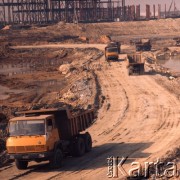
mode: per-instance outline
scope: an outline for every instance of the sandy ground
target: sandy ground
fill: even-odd
[[[156,161],[156,159],[166,155],[167,151],[178,147],[180,143],[179,140],[180,133],[179,129],[180,121],[180,103],[178,93],[165,87],[160,75],[148,72],[144,75],[140,76],[128,76],[125,61],[114,62],[106,63],[103,56],[100,60],[93,61],[92,64],[101,64],[101,71],[94,70],[100,85],[101,94],[105,97],[102,107],[98,110],[98,117],[96,123],[87,130],[91,133],[93,140],[93,151],[79,158],[65,158],[63,168],[50,171],[47,163],[42,163],[40,166],[32,162],[27,170],[20,171],[16,169],[14,163],[8,165],[0,169],[0,178],[3,179],[86,179],[108,179],[107,174],[108,167],[107,164],[107,158],[110,156],[128,157],[128,158],[124,165],[124,169],[127,171],[132,168],[131,163],[135,161],[143,163],[146,161]],[[171,87],[172,85],[168,79],[165,76],[166,86]],[[119,179],[125,178],[120,172],[119,174]],[[179,83],[173,85],[179,89]],[[98,45],[93,46],[101,49],[102,47]],[[68,45],[63,45],[65,46],[73,47]],[[19,49],[23,47],[15,47]]]

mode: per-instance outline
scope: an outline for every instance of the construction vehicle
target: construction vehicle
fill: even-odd
[[[151,44],[150,40],[148,39],[142,39],[139,41],[135,42],[136,50],[137,51],[150,51],[152,47]]]
[[[144,65],[145,61],[146,60],[142,59],[142,54],[140,53],[135,53],[133,54],[128,54],[127,57],[127,66],[129,75],[133,75],[137,74],[140,75],[144,74]]]
[[[107,46],[108,47],[117,47],[118,48],[118,52],[120,55],[121,51],[121,43],[120,42],[110,41]]]
[[[176,42],[176,46],[179,47],[180,45],[180,38],[174,38],[173,40],[177,41]]]
[[[180,40],[179,38],[176,42],[176,46],[178,46],[179,48],[180,44]]]
[[[40,110],[34,110],[18,112],[15,114],[21,115],[10,119],[9,123],[8,134],[8,138],[6,144],[7,151],[10,159],[15,160],[16,167],[19,169],[26,169],[28,165],[28,162],[33,161],[39,162],[48,160],[52,168],[56,168],[61,167],[62,163],[63,157],[67,155],[74,156],[82,156],[86,152],[91,151],[92,147],[92,140],[90,134],[84,131],[92,125],[95,119],[94,112],[93,110],[87,110],[77,115],[73,115],[71,111],[67,109],[44,109]]]
[[[120,48],[121,44],[119,42],[115,42],[111,41],[112,42],[109,42],[107,46],[105,48],[105,56],[106,60],[118,60],[119,55],[121,51]]]

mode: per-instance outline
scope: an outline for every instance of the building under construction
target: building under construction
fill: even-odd
[[[1,0],[0,7],[0,22],[6,24],[41,24],[61,21],[70,22],[88,22],[111,21],[122,21],[140,19],[140,5],[136,6],[134,5],[130,6],[126,6],[125,0],[93,0]]]
[[[130,5],[132,6],[126,5],[126,0],[1,0],[0,5],[0,24],[42,24],[53,23],[61,21],[78,23],[79,22],[95,22],[124,21],[142,20],[141,13],[141,9],[140,5]],[[158,16],[156,16],[156,7],[157,6],[153,5],[153,11],[152,13],[150,5],[146,5],[146,15],[144,19],[148,20],[151,19],[162,18],[163,14],[161,11],[161,5],[158,5]],[[174,0],[172,0],[171,6],[169,12],[168,10],[168,15],[170,15],[170,11]]]

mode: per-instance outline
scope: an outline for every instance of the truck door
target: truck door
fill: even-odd
[[[55,143],[56,142],[59,140],[58,133],[57,129],[55,125],[54,118],[49,118],[51,119],[47,119],[47,145],[49,148],[49,150],[53,150]]]

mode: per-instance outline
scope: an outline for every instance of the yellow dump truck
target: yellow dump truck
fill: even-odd
[[[150,39],[142,39],[140,40],[136,42],[135,41],[136,51],[151,51],[152,46],[151,43]]]
[[[105,48],[105,56],[106,60],[118,60],[119,54],[121,50],[120,51],[120,46],[121,46],[119,42],[115,42],[111,41],[112,42],[109,42],[107,46]]]
[[[48,160],[52,168],[59,168],[62,164],[63,157],[67,155],[74,156],[82,156],[86,152],[91,151],[92,147],[92,141],[91,137],[89,133],[84,131],[93,123],[95,118],[93,110],[88,110],[77,114],[79,115],[74,115],[67,109],[45,109],[43,110],[34,110],[15,113],[21,116],[10,119],[9,124],[9,132],[8,138],[6,143],[6,147],[8,152],[9,158],[15,160],[16,166],[19,169],[26,169],[28,165],[28,162],[33,161],[39,162]]]
[[[128,73],[129,75],[133,75],[137,74],[140,75],[144,74],[144,65],[145,61],[142,57],[142,54],[138,52],[133,54],[128,54],[127,57],[127,63]]]
[[[176,42],[176,46],[179,47],[180,45],[180,38],[174,38],[173,40],[177,41]]]

